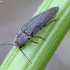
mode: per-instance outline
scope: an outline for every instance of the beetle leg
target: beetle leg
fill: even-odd
[[[44,40],[47,40],[39,36],[31,36],[35,38],[40,38]]]
[[[39,43],[32,40],[31,41],[29,37],[28,39],[29,41],[34,43],[39,44]]]
[[[59,19],[55,19],[51,21],[50,20],[49,24],[53,22],[58,20]]]

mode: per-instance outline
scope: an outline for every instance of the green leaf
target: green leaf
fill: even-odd
[[[32,63],[31,65],[28,60],[26,58],[17,47],[16,49],[16,46],[13,46],[13,47],[3,62],[1,66],[1,70],[44,70],[45,67],[48,63],[56,50],[62,40],[68,31],[70,27],[70,1],[68,0],[61,0],[63,1],[57,0],[52,1],[54,0],[44,0],[41,5],[38,9],[34,15],[34,16],[38,14],[42,11],[47,9],[51,7],[57,6],[59,7],[59,11],[55,17],[54,16],[53,20],[57,18],[58,20],[56,22],[52,22],[52,23],[45,27],[37,33],[34,35],[40,36],[46,39],[46,41],[44,41],[41,39],[33,38],[35,39],[30,38],[33,40],[39,42],[39,44],[32,43],[28,41],[26,42],[25,47],[24,45],[22,49],[23,51],[30,60]]]

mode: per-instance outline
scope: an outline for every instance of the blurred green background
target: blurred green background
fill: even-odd
[[[24,24],[28,22],[31,18],[38,7],[39,7],[43,0],[0,0],[0,44],[5,43],[14,43],[14,39],[16,35],[16,34],[22,26]],[[69,31],[59,46],[57,50],[54,55],[45,69],[46,70],[70,70],[70,53],[69,55],[70,51],[70,29]],[[12,46],[8,45],[9,46],[4,45],[6,46],[0,46],[0,65],[10,50]]]

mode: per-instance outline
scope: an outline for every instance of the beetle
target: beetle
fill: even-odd
[[[45,40],[44,38],[38,36],[34,36],[35,32],[36,33],[44,27],[46,26],[53,16],[55,16],[56,12],[57,13],[59,9],[60,8],[56,6],[56,7],[49,8],[49,9],[42,12],[34,17],[26,24],[24,24],[18,34],[16,35],[14,45],[19,48],[19,49],[25,56],[32,65],[32,63],[31,62],[24,53],[21,49],[22,47],[26,42],[28,40],[32,41],[31,42],[37,43],[39,42],[35,42],[31,40],[30,40],[30,36],[35,37],[41,38]]]
[[[32,18],[28,23],[23,25],[21,29],[17,35],[15,39],[15,41],[14,46],[15,44],[18,48],[22,48],[22,47],[29,38],[30,41],[30,36],[35,37],[33,35],[36,33],[40,30],[42,29],[40,28],[42,28],[48,24],[48,23],[54,15],[58,12],[59,8],[60,7],[51,7],[53,8],[48,8],[50,9],[46,10]],[[40,38],[42,37],[36,36]],[[33,40],[32,42],[34,42]],[[36,41],[36,43],[37,43],[37,42]]]
[[[31,40],[30,40],[30,36],[43,39],[44,40],[46,39],[43,38],[38,36],[34,36],[35,32],[36,33],[44,27],[46,26],[53,16],[56,16],[54,15],[58,12],[59,8],[60,7],[51,7],[53,8],[49,8],[49,9],[42,12],[31,19],[28,23],[23,25],[21,29],[17,34],[15,38],[15,40],[14,45],[19,48],[19,49],[25,56],[31,64],[32,64],[30,60],[29,60],[25,54],[21,49],[22,47],[26,42],[28,40],[32,41],[31,42],[37,43],[39,42],[35,42]],[[3,45],[11,45],[13,44],[9,44],[5,43],[7,44],[0,44]],[[53,22],[53,21],[52,20],[52,22]]]

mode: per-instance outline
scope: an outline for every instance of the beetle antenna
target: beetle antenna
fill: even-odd
[[[32,64],[31,62],[22,50],[19,48],[20,51],[24,54],[28,61]]]
[[[0,44],[1,45],[12,45],[14,44],[3,43],[5,44]]]

